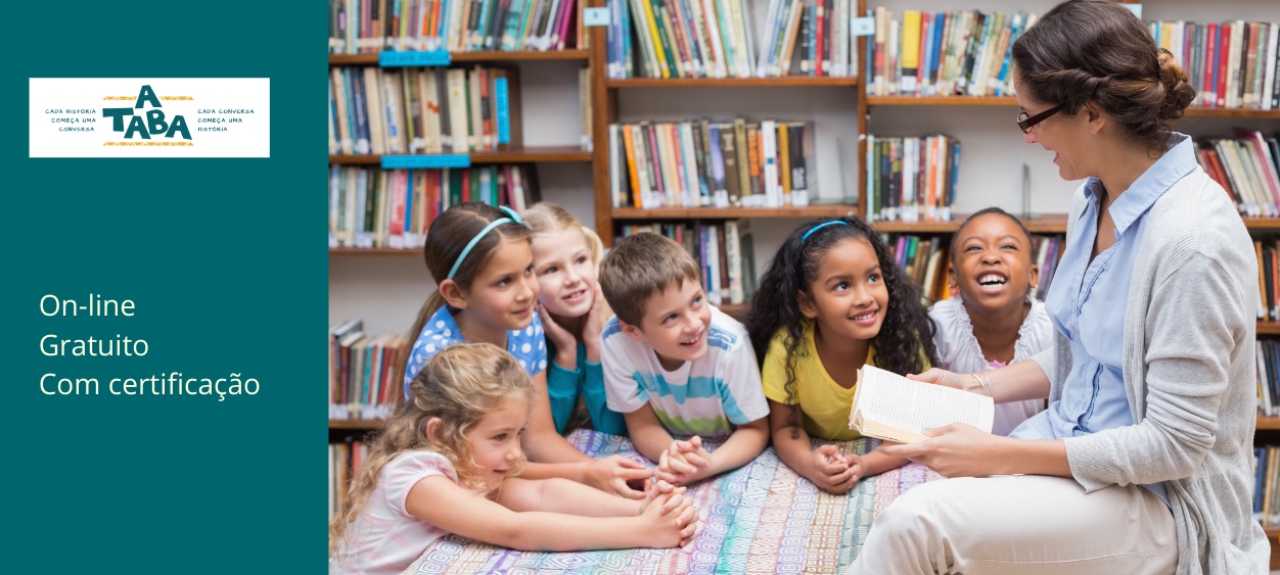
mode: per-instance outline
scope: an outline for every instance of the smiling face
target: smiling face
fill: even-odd
[[[822,336],[827,339],[870,340],[878,335],[888,308],[889,295],[874,249],[866,239],[850,238],[839,242],[821,255],[814,281],[810,284],[808,292],[797,294],[801,314],[815,320]]]
[[[538,300],[553,315],[572,318],[585,315],[591,308],[596,280],[596,267],[582,231],[574,227],[556,233],[537,235],[532,248],[535,275],[540,288]]]
[[[1041,121],[1024,134],[1024,141],[1028,143],[1038,143],[1047,151],[1054,153],[1053,162],[1058,166],[1060,178],[1069,181],[1080,180],[1095,174],[1092,167],[1095,163],[1090,153],[1093,149],[1088,138],[1089,132],[1089,108],[1085,107],[1080,109],[1075,115],[1070,115],[1065,111],[1060,111]],[[1034,116],[1054,107],[1054,105],[1038,101],[1027,95],[1019,75],[1015,73],[1014,80],[1017,100],[1022,110],[1029,116]]]
[[[1008,310],[1023,304],[1032,285],[1038,284],[1038,268],[1032,263],[1031,246],[1021,227],[1010,218],[1000,214],[990,213],[973,218],[957,234],[951,279],[964,298],[966,305],[972,304],[992,311]]]
[[[513,469],[517,467],[523,458],[521,438],[527,425],[530,406],[526,401],[519,399],[507,401],[499,408],[489,413],[464,436],[471,450],[472,458],[485,483],[491,489],[497,488]]]
[[[685,361],[695,361],[705,356],[708,350],[707,334],[711,321],[711,307],[706,303],[702,287],[698,281],[686,277],[680,284],[673,284],[661,292],[650,297],[645,303],[645,312],[639,327],[620,321],[623,332],[632,338],[652,346],[662,366],[669,371],[677,370]]]
[[[531,323],[539,286],[532,272],[532,253],[528,240],[504,240],[480,272],[475,275],[465,294],[465,310],[494,331],[505,331],[523,329]]]

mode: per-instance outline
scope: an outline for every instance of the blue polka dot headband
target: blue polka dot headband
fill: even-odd
[[[506,213],[508,217],[499,218],[492,221],[472,238],[466,245],[455,262],[446,278],[448,280],[452,280],[462,263],[466,258],[477,243],[490,232],[497,227],[506,223],[516,223],[521,225],[525,225],[521,217],[513,210],[506,206],[499,206],[499,209]]]
[[[817,231],[823,228],[834,225],[849,225],[845,220],[833,220],[822,223],[815,226],[805,233],[802,237],[802,243],[806,241],[813,234]]]

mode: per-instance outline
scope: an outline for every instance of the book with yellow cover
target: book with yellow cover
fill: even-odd
[[[991,397],[944,386],[910,380],[905,377],[869,365],[860,368],[850,415],[850,428],[866,436],[902,443],[915,443],[929,438],[922,433],[924,429],[940,427],[953,423],[963,423],[990,433],[993,425],[994,403]]]
[[[915,95],[917,88],[917,70],[920,59],[920,40],[922,13],[917,10],[905,10],[903,16],[901,56],[901,66],[902,70],[901,83],[901,94]]]

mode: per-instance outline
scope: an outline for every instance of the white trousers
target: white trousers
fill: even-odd
[[[1137,486],[1113,486],[1088,494],[1072,479],[1041,476],[1002,476],[983,478],[960,478],[928,483],[915,488],[898,498],[877,517],[858,557],[846,575],[968,574],[1174,574],[1178,554],[1174,520],[1168,507],[1148,489]]]

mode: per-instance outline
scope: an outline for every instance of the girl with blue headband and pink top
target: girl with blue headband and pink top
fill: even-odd
[[[532,272],[531,233],[518,214],[508,208],[499,208],[479,203],[465,203],[447,209],[430,226],[424,247],[424,260],[438,287],[423,306],[409,334],[415,341],[406,359],[403,380],[407,392],[409,383],[435,354],[455,344],[489,342],[511,353],[531,378],[537,391],[524,443],[531,463],[525,471],[526,478],[563,477],[634,499],[644,498],[644,492],[627,485],[649,479],[653,474],[635,462],[615,456],[594,461],[573,447],[557,433],[549,406],[547,387],[548,359],[544,329],[536,310],[539,286]]]

